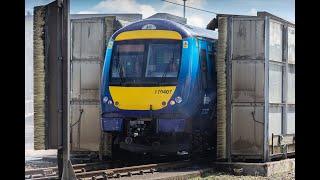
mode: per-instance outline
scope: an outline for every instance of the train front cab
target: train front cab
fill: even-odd
[[[121,29],[112,36],[107,50],[103,73],[101,94],[102,108],[102,130],[112,134],[112,139],[113,154],[124,151],[122,150],[138,153],[165,154],[174,154],[183,155],[215,149],[215,123],[216,83],[214,52],[215,41],[210,39],[192,36],[184,36],[181,30],[175,31],[171,30],[146,30],[136,29],[128,31]],[[150,22],[141,23],[141,26],[150,24]],[[160,26],[154,20],[155,26]]]

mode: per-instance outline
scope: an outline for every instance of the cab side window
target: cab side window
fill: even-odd
[[[208,69],[207,64],[206,50],[205,49],[201,49],[200,54],[200,61],[201,77],[202,81],[203,89],[207,89],[207,70],[208,72],[207,67]]]

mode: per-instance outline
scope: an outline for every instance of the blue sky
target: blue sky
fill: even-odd
[[[72,14],[81,13],[83,14],[88,13],[141,13],[144,19],[158,12],[164,12],[182,16],[183,14],[183,7],[158,0],[71,0],[71,5],[70,10]],[[246,15],[256,15],[256,11],[267,11],[284,19],[295,22],[295,0],[187,0],[186,5],[220,13]],[[205,27],[208,22],[216,15],[187,8],[186,11],[187,23],[201,27]],[[34,6],[42,5],[53,1],[51,0],[25,0],[26,4],[25,11],[32,13]],[[183,4],[183,0],[168,0],[170,1]]]

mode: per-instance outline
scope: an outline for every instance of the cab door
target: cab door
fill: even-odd
[[[208,61],[208,53],[207,42],[203,40],[200,40],[199,43],[199,56],[200,74],[201,84],[202,108],[201,115],[209,114],[208,113],[208,104],[209,90],[211,89],[212,83],[212,79],[210,76],[210,72],[209,67],[210,63]]]
[[[216,103],[215,105],[216,97],[216,81],[214,56],[213,47],[213,43],[209,41],[205,40],[201,40],[199,44],[200,44],[199,48],[200,74],[202,90],[201,96],[202,98],[200,113],[200,117],[202,120],[201,125],[200,125],[202,130],[208,129],[212,129],[212,125],[213,113],[215,113],[215,109]]]
[[[211,75],[212,71],[210,69],[212,66],[211,60],[208,55],[208,41],[203,39],[198,39],[199,64],[199,90],[200,88],[199,95],[201,100],[200,104],[199,115],[193,122],[193,152],[203,152],[213,148],[213,134],[214,122],[212,116],[212,102],[211,104],[212,96],[212,79],[213,79]]]

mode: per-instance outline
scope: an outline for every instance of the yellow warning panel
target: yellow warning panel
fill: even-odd
[[[152,110],[158,110],[163,108],[166,107],[174,92],[176,88],[176,86],[172,86],[150,87],[128,87],[114,86],[110,86],[109,89],[112,98],[114,102],[114,105],[120,109],[125,110],[150,110],[150,106],[152,106]]]
[[[176,31],[164,30],[135,30],[133,31],[128,31],[120,33],[115,39],[115,41],[127,40],[138,39],[167,39],[182,40],[182,36],[177,32]]]

